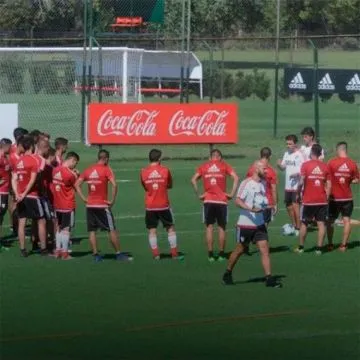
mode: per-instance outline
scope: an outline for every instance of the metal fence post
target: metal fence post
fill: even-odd
[[[319,99],[318,78],[318,50],[316,46],[312,40],[308,39],[309,42],[313,49],[313,82],[314,104],[314,113],[315,131],[318,141],[320,141],[319,110]]]
[[[84,25],[83,34],[83,60],[82,77],[81,96],[82,94],[81,113],[81,139],[84,143],[85,141],[85,132],[86,110],[86,93],[85,93],[87,85],[86,82],[86,78],[87,56],[87,36],[88,16],[88,0],[84,0],[84,12],[83,27]]]
[[[277,137],[278,115],[278,88],[279,66],[279,47],[280,25],[280,0],[277,0],[277,16],[276,37],[276,47],[275,62],[276,60],[275,69],[275,74],[274,95],[274,104],[273,135],[275,139]]]

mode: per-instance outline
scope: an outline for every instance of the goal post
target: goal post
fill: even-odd
[[[91,58],[91,76],[86,83],[85,89],[82,81],[84,63],[87,69],[90,64],[89,48],[86,49],[86,57],[83,48],[65,48],[45,47],[43,48],[0,48],[0,94],[1,102],[18,104],[20,125],[30,129],[38,129],[50,133],[52,137],[63,136],[74,142],[81,141],[81,117],[82,97],[78,95],[85,91],[89,91],[94,94],[93,101],[98,101],[97,94],[102,93],[102,100],[109,102],[136,103],[141,101],[141,73],[143,49],[135,49],[122,47],[106,48],[92,47],[93,56]]]

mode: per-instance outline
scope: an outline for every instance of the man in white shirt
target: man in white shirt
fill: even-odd
[[[286,142],[287,150],[284,155],[282,160],[278,160],[277,164],[280,169],[285,171],[285,188],[284,201],[290,218],[292,223],[292,234],[298,235],[298,233],[300,226],[300,206],[299,202],[297,198],[297,192],[300,179],[300,172],[301,166],[305,160],[303,153],[298,149],[297,144],[298,140],[296,135],[289,135],[285,137]]]
[[[268,235],[264,219],[263,212],[268,206],[268,202],[265,189],[265,164],[258,160],[254,165],[254,171],[253,175],[242,182],[239,187],[235,203],[240,209],[240,213],[237,224],[237,230],[236,234],[237,244],[230,256],[227,268],[222,280],[225,285],[230,285],[234,284],[232,276],[232,272],[241,254],[243,254],[245,249],[245,245],[251,242],[256,243],[261,255],[261,260],[265,276],[265,282],[267,287],[281,287],[281,284],[275,277],[271,276],[271,268],[269,252]]]
[[[302,152],[305,159],[305,161],[307,161],[311,160],[311,151],[312,145],[316,144],[317,143],[315,137],[315,131],[310,127],[305,127],[301,132],[302,137],[303,135],[303,140],[304,144],[300,147],[300,151]],[[319,159],[320,161],[324,160],[324,150],[322,150],[322,153]]]

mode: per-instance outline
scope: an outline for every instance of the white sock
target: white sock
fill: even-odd
[[[171,250],[172,249],[177,247],[177,237],[175,232],[171,233],[168,234],[168,239],[170,246]]]
[[[151,236],[150,234],[149,239],[149,243],[152,250],[154,250],[158,248],[157,241],[157,236]]]
[[[62,232],[62,246],[63,244],[62,248],[64,252],[68,252],[69,246],[70,234],[67,232]]]
[[[55,237],[56,241],[56,249],[57,251],[61,250],[61,233],[59,232],[57,232]]]

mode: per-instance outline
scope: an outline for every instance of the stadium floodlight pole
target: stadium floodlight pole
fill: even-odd
[[[313,41],[310,39],[308,40],[313,49],[313,82],[314,104],[314,114],[315,130],[316,136],[318,141],[320,141],[320,136],[319,115],[319,99],[318,78],[318,50],[316,46]]]
[[[275,139],[277,137],[277,133],[278,111],[278,89],[279,67],[279,48],[280,26],[280,1],[282,0],[277,0],[277,10],[276,31],[276,39],[275,60],[275,74],[274,95],[274,117],[273,122],[274,120],[273,129],[273,135]]]
[[[180,79],[180,103],[183,103],[184,99],[183,91],[184,83],[184,66],[185,60],[184,56],[185,48],[185,9],[186,11],[185,2],[187,0],[181,0],[182,2],[182,6],[181,33],[181,58]]]
[[[187,65],[186,84],[186,103],[189,103],[189,91],[190,85],[189,87],[190,77],[191,55],[190,53],[191,45],[191,0],[188,0],[187,24]]]
[[[84,143],[85,141],[85,132],[86,110],[86,79],[87,57],[87,42],[88,12],[88,0],[84,1],[83,30],[83,64],[81,94],[82,94],[81,121],[81,139]]]

